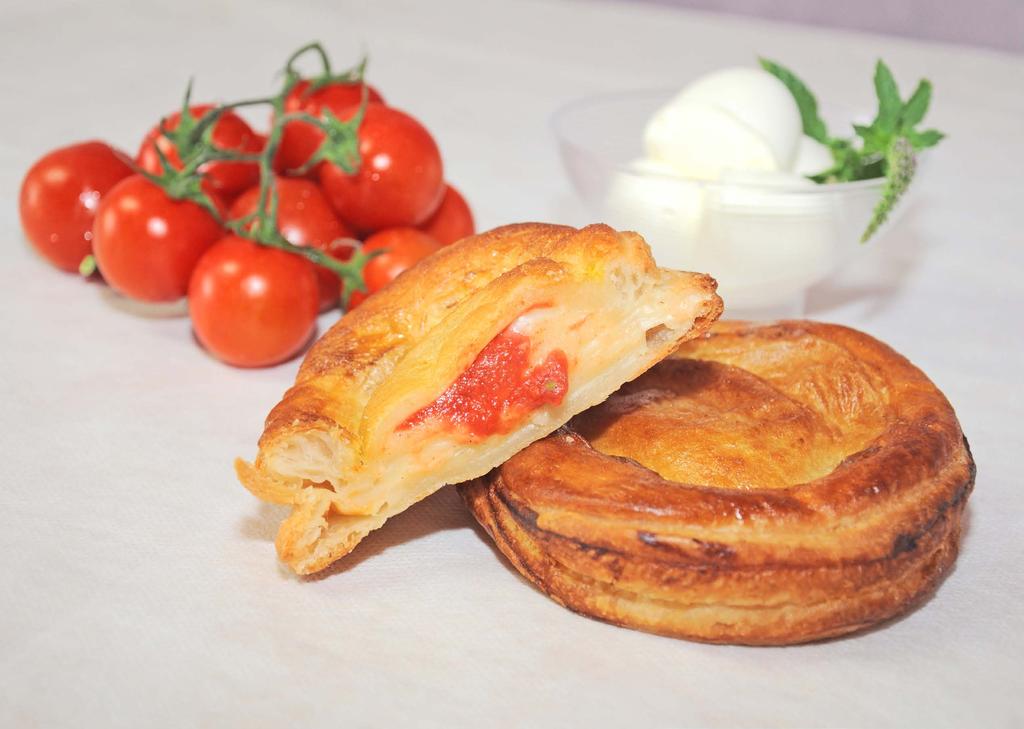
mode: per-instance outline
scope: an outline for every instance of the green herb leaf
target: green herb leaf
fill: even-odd
[[[932,84],[926,79],[922,79],[909,99],[903,106],[900,118],[900,129],[909,130],[922,121],[929,107],[932,93]]]
[[[862,153],[866,155],[877,154],[883,154],[891,139],[891,135],[880,131],[876,125],[865,126],[854,124],[854,129],[856,133],[863,141]]]
[[[933,129],[921,131],[907,130],[906,135],[915,149],[920,150],[934,146],[946,136],[943,133]]]
[[[816,98],[799,78],[788,69],[773,61],[760,57],[759,62],[763,69],[777,78],[789,89],[797,104],[801,118],[804,134],[811,138],[824,144],[829,143],[829,137],[826,125],[819,115]]]
[[[872,125],[880,132],[891,134],[897,131],[903,106],[895,80],[889,68],[883,61],[879,60],[876,65],[874,83],[879,106],[878,114]]]
[[[906,137],[901,136],[894,139],[886,156],[887,174],[881,197],[875,208],[871,219],[861,238],[862,243],[866,243],[886,220],[908,188],[916,170],[916,159],[913,146]]]
[[[878,112],[870,125],[853,125],[855,136],[848,138],[830,137],[818,113],[817,101],[806,85],[789,70],[775,62],[761,58],[760,65],[785,84],[793,96],[801,115],[804,134],[828,146],[834,161],[830,168],[808,178],[822,184],[874,179],[885,177],[882,193],[861,241],[866,242],[886,220],[909,186],[916,170],[916,151],[932,147],[945,137],[942,133],[933,129],[919,131],[913,128],[923,120],[931,102],[932,86],[928,80],[921,80],[906,103],[902,102],[895,78],[886,64],[880,59],[875,66],[874,85],[878,103]]]

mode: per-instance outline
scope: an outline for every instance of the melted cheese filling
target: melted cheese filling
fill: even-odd
[[[398,426],[398,430],[428,428],[433,432],[444,430],[454,433],[469,441],[478,441],[497,433],[509,433],[534,410],[549,404],[557,405],[561,403],[568,389],[568,358],[561,348],[550,349],[546,354],[533,345],[539,337],[537,333],[546,318],[551,318],[544,310],[535,308],[523,314],[490,341],[469,366],[435,401],[415,412]]]

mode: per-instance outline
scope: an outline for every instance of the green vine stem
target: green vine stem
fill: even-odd
[[[329,57],[321,43],[317,41],[313,41],[301,47],[292,53],[287,60],[284,69],[286,76],[290,78],[301,78],[301,74],[295,69],[295,63],[303,56],[311,52],[316,54],[321,62],[323,70],[323,75],[328,75],[332,72]]]
[[[333,74],[329,58],[325,50],[319,42],[311,42],[295,51],[288,59],[284,68],[286,76],[301,79],[301,75],[295,68],[296,61],[302,56],[312,52],[318,56],[322,66],[322,73],[312,79],[308,87],[304,90],[303,95],[307,96],[326,85],[332,83],[359,83],[363,81],[367,60],[365,56],[354,66],[339,74]]]
[[[295,51],[286,62],[282,87],[275,96],[238,101],[219,105],[196,119],[191,110],[192,81],[187,85],[178,124],[172,131],[162,119],[159,130],[173,145],[181,162],[181,168],[175,168],[157,144],[155,149],[162,168],[161,176],[139,171],[175,199],[192,201],[202,206],[233,233],[263,245],[299,255],[335,273],[342,280],[342,304],[343,308],[354,291],[366,292],[363,271],[366,263],[381,252],[362,253],[360,241],[345,239],[354,251],[348,261],[341,261],[317,248],[293,245],[284,238],[278,227],[278,200],[273,165],[286,123],[300,121],[314,125],[325,135],[322,143],[299,173],[324,160],[336,164],[349,174],[356,172],[361,162],[358,150],[358,130],[364,115],[368,95],[364,86],[362,103],[353,118],[342,121],[326,109],[322,117],[302,112],[285,113],[284,101],[303,78],[294,65],[303,56],[311,53],[318,56],[322,64],[322,74],[311,83],[306,93],[333,81],[362,82],[366,59],[342,74],[333,75],[327,53],[319,42],[312,42]],[[256,212],[240,219],[227,221],[203,187],[202,166],[214,161],[255,162],[259,169],[259,193]],[[270,105],[273,122],[261,153],[244,153],[218,147],[212,139],[213,128],[222,115],[234,109],[259,105]]]

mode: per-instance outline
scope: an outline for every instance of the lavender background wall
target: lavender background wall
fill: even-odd
[[[656,4],[769,18],[777,20],[898,35],[923,39],[981,46],[1020,53],[1024,52],[1024,0],[720,0],[643,0]]]

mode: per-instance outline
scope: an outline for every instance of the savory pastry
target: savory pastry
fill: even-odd
[[[934,589],[956,559],[963,510],[974,481],[974,463],[951,406],[930,381],[903,357],[867,335],[838,326],[795,321],[764,325],[722,322],[601,404],[577,416],[564,429],[530,446],[485,477],[459,487],[465,501],[511,563],[548,595],[571,610],[621,625],[678,637],[721,643],[788,644],[840,635],[872,625],[907,610]]]
[[[255,463],[235,462],[239,478],[259,498],[293,507],[280,529],[276,543],[281,559],[300,574],[320,570],[349,552],[368,532],[444,485],[481,476],[533,441],[545,436],[672,352],[681,341],[702,334],[723,309],[711,277],[657,269],[641,236],[595,225],[579,230],[562,226],[522,223],[468,238],[431,256],[340,320],[308,353],[294,385],[268,416]]]

